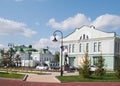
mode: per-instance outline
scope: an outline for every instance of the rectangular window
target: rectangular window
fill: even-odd
[[[86,43],[86,52],[89,52],[89,43]]]
[[[120,42],[119,44],[119,53],[120,51]]]
[[[101,42],[98,42],[98,52],[101,52]]]
[[[98,51],[97,50],[97,43],[95,41],[94,46],[94,52]]]
[[[72,52],[74,52],[74,46],[76,45],[72,44]]]
[[[117,52],[117,42],[115,42],[115,52]]]
[[[81,48],[82,48],[81,44],[79,44],[79,52],[81,52]]]
[[[119,53],[119,42],[118,44],[118,47],[117,48]]]
[[[69,44],[69,53],[71,53],[71,44]]]

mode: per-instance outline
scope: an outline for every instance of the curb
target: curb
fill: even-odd
[[[23,81],[27,81],[26,80],[28,76],[27,74],[26,74],[23,79]]]

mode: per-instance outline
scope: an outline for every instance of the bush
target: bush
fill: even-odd
[[[117,66],[115,73],[116,76],[119,80],[120,78],[120,58],[118,58],[117,63],[118,63]]]
[[[80,77],[85,78],[89,78],[90,74],[90,72],[88,68],[86,67],[82,68],[81,67],[79,71]]]
[[[115,74],[118,79],[120,79],[120,70],[116,70]]]
[[[89,78],[90,74],[90,68],[89,70],[90,64],[90,62],[89,57],[87,52],[84,57],[83,62],[82,68],[80,68],[79,73],[82,78]]]
[[[105,74],[105,70],[103,69],[98,69],[95,71],[95,75],[98,76],[103,76]]]
[[[103,67],[104,67],[104,60],[101,54],[98,58],[98,60],[97,67],[98,67],[96,71],[95,70],[95,75],[101,77],[105,74],[105,71]]]

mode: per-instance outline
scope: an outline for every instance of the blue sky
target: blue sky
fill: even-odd
[[[38,49],[47,47],[48,45],[51,50],[58,48],[58,44],[51,42],[53,32],[58,29],[62,31],[64,35],[65,36],[71,33],[74,29],[78,27],[78,28],[84,25],[94,25],[97,29],[109,32],[116,32],[119,36],[120,34],[120,4],[120,0],[0,0],[0,48],[6,48],[9,42],[10,43],[14,43],[14,45],[27,45],[32,44],[33,46],[34,47]],[[58,36],[60,35],[59,33]]]

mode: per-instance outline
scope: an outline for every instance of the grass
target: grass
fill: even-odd
[[[4,72],[0,72],[0,77],[5,78],[9,78],[20,79],[24,79],[22,78],[26,75],[21,74],[9,73]]]
[[[62,82],[120,82],[120,79],[116,78],[115,74],[113,73],[108,73],[102,77],[98,77],[93,75],[89,78],[82,78],[79,76],[57,76],[58,79]]]

